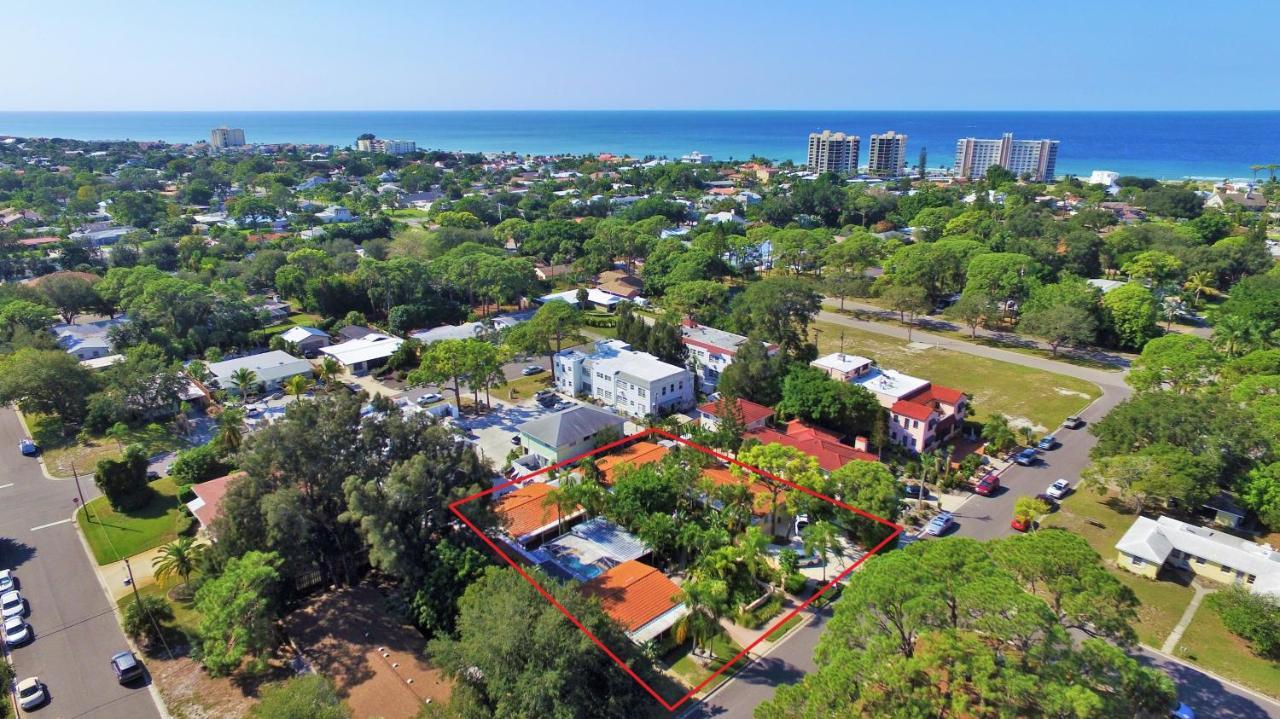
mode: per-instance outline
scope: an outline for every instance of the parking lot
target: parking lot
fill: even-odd
[[[534,399],[530,398],[516,404],[494,399],[492,411],[477,417],[467,417],[458,425],[468,430],[482,457],[491,461],[496,468],[501,468],[508,453],[516,446],[510,439],[518,434],[516,427],[525,422],[554,413],[554,411],[539,405]],[[565,402],[572,407],[578,405],[573,399]],[[561,411],[570,407],[564,407]]]

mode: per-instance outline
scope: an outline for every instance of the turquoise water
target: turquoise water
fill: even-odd
[[[922,146],[928,147],[929,167],[951,166],[958,137],[997,137],[1005,131],[1030,140],[1045,137],[1061,140],[1058,174],[1086,174],[1097,168],[1164,178],[1195,177],[1250,177],[1249,165],[1280,163],[1280,112],[1014,112],[818,111],[670,111],[226,112],[0,112],[0,135],[192,142],[208,138],[211,127],[225,125],[244,128],[248,142],[267,143],[292,142],[352,145],[359,134],[370,131],[381,137],[414,140],[423,148],[471,151],[509,151],[539,154],[606,152],[675,157],[697,149],[718,159],[748,159],[752,154],[776,160],[804,161],[807,133],[825,128],[857,134],[863,138],[862,162],[866,162],[868,135],[892,129],[909,136],[908,157],[913,165]]]

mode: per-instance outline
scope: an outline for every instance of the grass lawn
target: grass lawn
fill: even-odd
[[[511,401],[517,401],[532,396],[543,389],[551,386],[551,373],[547,371],[533,376],[523,377],[510,381],[504,386],[493,391],[494,396]]]
[[[902,340],[828,322],[816,321],[810,327],[819,330],[819,355],[840,351],[842,334],[844,351],[865,356],[877,361],[882,367],[891,368],[969,393],[972,397],[977,422],[994,412],[1003,413],[1012,420],[1025,420],[1041,432],[1057,427],[1066,416],[1077,413],[1100,395],[1099,387],[1086,381],[1050,372],[934,347],[915,349]]]
[[[805,619],[803,614],[797,614],[784,622],[784,623],[765,637],[765,641],[770,642],[776,641],[784,636],[795,626]]]
[[[128,514],[115,512],[103,496],[87,503],[92,520],[82,511],[77,514],[77,519],[99,565],[104,565],[172,541],[190,526],[191,518],[182,513],[176,484],[171,478],[163,478],[150,483],[155,492],[152,499],[145,507]]]
[[[46,416],[28,413],[24,418],[41,449],[42,456],[50,473],[60,477],[70,477],[73,473],[72,467],[82,475],[92,475],[99,460],[107,458],[118,459],[122,456],[121,445],[141,444],[149,456],[179,449],[187,445],[168,423],[155,423],[132,429],[121,441],[105,437],[94,437],[83,443],[74,438],[61,436],[57,423]]]
[[[429,217],[429,212],[416,208],[401,208],[392,210],[386,213],[392,218],[397,219],[425,219]]]
[[[1045,518],[1042,526],[1063,528],[1083,537],[1101,555],[1108,570],[1121,582],[1133,590],[1140,603],[1135,629],[1141,642],[1158,648],[1172,631],[1190,602],[1194,592],[1191,588],[1173,581],[1154,581],[1115,566],[1115,544],[1134,521],[1134,515],[1117,509],[1112,497],[1098,495],[1089,490],[1072,493],[1063,503],[1061,509]]]
[[[176,581],[162,586],[153,582],[138,586],[138,593],[145,597],[155,596],[165,599],[169,604],[174,614],[174,620],[170,623],[172,627],[190,634],[196,634],[201,617],[189,601],[177,601],[170,599],[167,595],[168,591],[176,585]],[[135,602],[135,596],[131,593],[117,600],[117,605],[122,611],[131,603]]]
[[[704,664],[701,659],[695,659],[691,654],[686,654],[670,665],[670,670],[680,677],[689,688],[695,687],[724,665],[728,661],[742,649],[725,634],[721,633],[711,641],[711,652],[714,658]],[[744,655],[736,664],[719,675],[699,691],[706,693],[725,681],[732,675],[750,662],[750,658]]]
[[[1259,657],[1253,653],[1247,643],[1227,630],[1214,610],[1205,602],[1200,607],[1175,649],[1174,654],[1180,658],[1190,661],[1224,677],[1234,680],[1271,696],[1280,695],[1280,663]]]
[[[292,313],[285,321],[280,324],[263,329],[264,334],[269,337],[273,335],[281,333],[296,326],[314,326],[319,323],[322,319],[320,315],[312,313]]]

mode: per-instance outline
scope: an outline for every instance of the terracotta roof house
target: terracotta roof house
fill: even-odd
[[[665,447],[652,442],[641,441],[620,450],[601,457],[596,462],[596,466],[601,471],[605,484],[612,484],[618,473],[624,468],[641,466],[658,461],[667,455],[669,450]]]
[[[774,409],[742,398],[736,398],[737,413],[747,431],[764,428],[770,418],[774,417]],[[719,426],[722,409],[723,399],[719,399],[699,406],[700,419],[703,427],[714,432]]]
[[[209,531],[212,523],[218,514],[220,503],[227,492],[232,482],[247,476],[245,472],[236,472],[229,475],[191,486],[192,490],[197,497],[186,504],[188,508],[199,523],[202,530]]]
[[[523,545],[529,545],[545,539],[564,525],[582,516],[586,511],[579,506],[564,517],[554,505],[543,505],[546,498],[554,487],[548,483],[534,482],[503,495],[497,501],[494,509],[506,534]]]
[[[583,585],[582,589],[585,594],[599,599],[605,612],[622,626],[630,639],[639,644],[657,638],[675,626],[689,611],[685,605],[675,600],[681,588],[657,569],[637,560],[633,560],[618,565]]]
[[[641,295],[643,288],[643,281],[625,272],[617,270],[610,270],[597,275],[597,288],[603,291],[627,299],[633,299]]]
[[[753,497],[752,514],[757,517],[765,517],[769,515],[769,500],[771,493],[768,487],[761,482],[752,478],[755,475],[738,477],[725,467],[711,467],[703,470],[702,476],[717,486],[741,486],[745,485]]]
[[[781,431],[768,427],[744,433],[744,437],[752,438],[766,444],[775,443],[793,447],[816,458],[821,468],[829,472],[855,460],[878,461],[878,456],[867,451],[865,439],[859,437],[857,441],[858,446],[850,446],[842,443],[839,436],[827,430],[809,425],[799,419],[787,421],[785,430]]]

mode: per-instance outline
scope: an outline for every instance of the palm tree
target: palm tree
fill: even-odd
[[[242,367],[235,370],[231,375],[228,382],[236,388],[242,399],[247,400],[249,396],[255,389],[258,382],[258,377],[254,371],[246,367]]]
[[[832,551],[838,551],[841,547],[839,532],[835,525],[824,520],[819,520],[802,529],[802,536],[804,549],[807,554],[817,553],[822,561],[823,565],[823,583],[826,579],[828,553]]]
[[[1257,178],[1257,173],[1267,166],[1259,164],[1254,164],[1249,168],[1253,174],[1253,179],[1256,184]]]
[[[728,586],[723,580],[698,578],[685,582],[676,598],[680,602],[690,611],[684,620],[684,627],[694,641],[694,655],[707,648],[711,640],[721,632],[720,620],[726,612],[728,600]]]
[[[554,507],[556,511],[556,519],[559,533],[564,534],[564,521],[565,513],[572,514],[579,508],[574,493],[569,487],[554,486],[548,490],[541,503],[542,508]]]
[[[327,356],[320,363],[317,368],[317,373],[321,383],[327,388],[335,384],[342,370],[341,366],[335,358]]]
[[[742,535],[737,546],[740,560],[744,566],[754,578],[758,579],[762,569],[768,566],[765,561],[770,540],[757,526],[750,526]]]
[[[285,382],[285,391],[296,398],[300,397],[309,389],[311,382],[305,375],[294,375]]]
[[[1237,357],[1246,353],[1255,347],[1263,344],[1268,329],[1259,322],[1248,318],[1236,315],[1221,315],[1215,324],[1212,337],[1215,347],[1229,358]]]
[[[981,431],[981,437],[987,441],[994,451],[1001,452],[1016,443],[1016,438],[1009,426],[1008,420],[1003,414],[993,413],[984,424]]]
[[[1017,431],[1022,438],[1025,446],[1031,446],[1035,431],[1030,425],[1021,425]]]
[[[180,577],[184,585],[189,584],[190,576],[200,567],[203,555],[207,549],[207,545],[198,544],[194,537],[184,536],[165,546],[154,558],[152,564],[154,575],[157,580],[162,582],[175,576]]]
[[[225,409],[217,418],[217,429],[214,440],[223,450],[231,452],[238,451],[243,441],[243,428],[245,417],[244,411],[239,408]]]
[[[1193,303],[1198,305],[1202,294],[1209,295],[1215,295],[1219,293],[1214,286],[1216,283],[1216,279],[1212,273],[1208,271],[1199,271],[1191,274],[1183,284],[1183,290],[1193,293]]]

